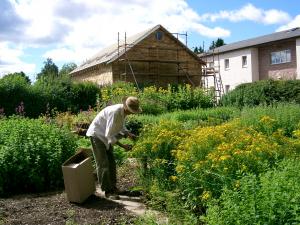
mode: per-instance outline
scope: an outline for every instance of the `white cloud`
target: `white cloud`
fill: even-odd
[[[106,0],[40,0],[6,0],[11,4],[11,8],[22,22],[22,26],[19,27],[18,39],[6,37],[6,41],[15,40],[15,42],[24,46],[33,48],[43,47],[48,49],[40,57],[46,58],[50,57],[55,61],[68,62],[73,61],[80,63],[93,55],[104,47],[117,42],[117,33],[120,32],[120,37],[123,38],[125,31],[130,36],[159,24],[161,24],[171,32],[192,32],[198,34],[200,40],[202,35],[204,37],[226,37],[230,35],[230,31],[217,26],[213,27],[206,26],[201,23],[201,18],[199,14],[189,6],[185,0],[129,0],[125,1],[119,0],[114,0],[110,1]],[[20,58],[16,57],[19,61],[20,65]]]
[[[213,38],[226,37],[230,36],[231,32],[227,30],[220,27],[216,27],[212,29],[206,27],[201,24],[194,24],[194,29],[198,31],[198,32],[204,36],[210,37]]]
[[[273,24],[283,24],[290,21],[291,19],[290,15],[284,11],[275,9],[265,10],[258,8],[251,4],[248,4],[237,10],[227,11],[221,11],[218,13],[208,13],[201,16],[201,20],[203,21],[207,21],[208,20],[214,22],[221,19],[226,19],[232,22],[247,21],[245,20],[266,24],[268,25]]]
[[[297,15],[294,19],[287,24],[282,26],[277,29],[277,31],[281,31],[293,28],[300,27],[300,15]]]
[[[211,32],[215,32],[216,28],[207,27],[199,23],[201,17],[183,0],[155,0],[151,1],[145,0],[118,1],[96,0],[75,0],[71,1],[63,0],[54,0],[50,1],[42,0],[21,0],[14,3],[19,15],[25,19],[31,21],[30,26],[27,26],[24,34],[34,39],[44,38],[53,35],[56,25],[60,25],[62,29],[66,28],[66,30],[61,30],[65,44],[82,46],[85,45],[105,45],[110,42],[115,42],[117,37],[116,35],[118,31],[133,34],[158,24],[162,24],[173,32],[192,31],[199,31],[193,28],[197,25],[201,25]],[[205,33],[198,34],[205,36]]]
[[[70,49],[63,47],[61,48],[56,48],[45,52],[42,57],[46,59],[46,58],[50,58],[53,59],[54,62],[74,62],[77,64],[81,64],[81,63],[89,58],[94,54],[95,54],[95,50],[90,48],[82,48]]]
[[[8,43],[7,42],[3,42],[1,43],[0,44],[0,53],[1,51],[0,58],[0,76],[2,76],[9,73],[18,72],[22,71],[26,73],[32,73],[35,69],[35,65],[33,64],[23,62],[20,58],[23,54],[22,50],[23,49],[10,47]]]

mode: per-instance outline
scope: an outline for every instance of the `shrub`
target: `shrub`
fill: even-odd
[[[242,177],[252,174],[258,176],[276,165],[280,160],[300,155],[300,132],[297,124],[299,111],[296,104],[288,107],[279,108],[265,107],[258,107],[257,111],[248,109],[242,112],[242,119],[229,120],[240,115],[240,111],[235,108],[225,108],[205,110],[193,110],[186,112],[175,112],[157,117],[141,115],[133,117],[145,124],[139,139],[133,150],[134,156],[140,158],[142,164],[141,181],[152,205],[161,209],[171,212],[175,207],[168,207],[175,201],[172,197],[176,198],[177,203],[183,206],[182,212],[189,208],[196,216],[205,212],[208,202],[213,198],[218,199],[225,188],[231,189],[239,186]],[[189,126],[190,119],[194,121],[204,119],[198,126]],[[268,117],[274,112],[274,119]],[[177,196],[167,194],[176,192]],[[274,121],[279,125],[273,126]],[[281,117],[286,113],[288,117]],[[291,125],[292,129],[286,129]],[[178,208],[177,214],[180,213]]]
[[[144,114],[148,114],[157,115],[164,113],[168,111],[167,104],[164,102],[162,93],[163,89],[161,88],[158,89],[158,88],[154,86],[149,86],[151,87],[145,87],[142,93],[140,93],[139,98],[140,96],[141,105]]]
[[[145,102],[144,106],[147,111],[145,113],[158,115],[164,112],[179,110],[184,110],[198,108],[208,108],[213,106],[210,96],[205,95],[201,88],[193,88],[187,84],[185,85],[179,85],[175,87],[170,85],[166,89],[158,88],[154,86],[146,87],[140,95],[140,98]]]
[[[24,77],[18,76],[12,76],[8,75],[0,79],[0,106],[4,111],[5,115],[11,115],[16,113],[16,107],[17,107],[23,102],[27,108],[27,104],[30,100],[31,95],[30,90],[30,85]]]
[[[142,130],[143,126],[151,124],[157,124],[161,121],[170,121],[179,122],[183,123],[183,127],[187,129],[191,129],[200,126],[208,126],[221,124],[232,119],[240,116],[240,110],[236,108],[232,107],[219,107],[215,108],[205,109],[198,108],[200,109],[194,109],[182,111],[181,110],[167,113],[155,116],[153,115],[147,115],[143,114],[139,115],[131,115],[127,118],[127,122],[126,124],[127,128],[139,136],[140,131]]]
[[[282,80],[277,81],[271,80],[262,80],[264,81],[259,81],[252,83],[242,84],[238,86],[233,90],[227,94],[224,95],[221,100],[220,104],[227,106],[231,105],[232,106],[242,107],[246,106],[267,105],[271,105],[275,104],[279,102],[291,102],[300,103],[300,80],[286,80],[288,81]]]
[[[191,208],[200,207],[208,199],[212,197],[219,197],[224,187],[235,185],[235,181],[239,179],[246,174],[251,173],[258,174],[273,166],[279,160],[296,153],[296,149],[293,147],[291,142],[279,130],[271,135],[266,135],[251,128],[242,128],[238,120],[213,127],[196,128],[180,144],[178,148],[174,153],[178,162],[176,169],[178,176],[178,182],[183,194]]]
[[[300,177],[299,173],[300,167],[299,159],[294,160],[285,160],[279,164],[278,168],[269,171],[258,176],[252,175],[246,176],[239,181],[239,185],[234,189],[225,189],[219,200],[211,200],[209,204],[206,217],[203,219],[209,224],[261,224],[300,224],[300,218],[299,210],[300,200]]]
[[[285,136],[292,136],[293,131],[298,128],[300,121],[300,105],[294,104],[287,104],[289,103],[283,104],[283,103],[272,107],[262,106],[251,108],[247,107],[242,110],[241,115],[241,123],[247,127],[251,126],[258,131],[262,132],[266,134],[271,134],[277,130],[281,128]]]
[[[76,83],[72,82],[69,78],[62,77],[64,78],[58,78],[50,82],[46,82],[40,81],[36,82],[32,88],[34,92],[44,100],[43,104],[45,109],[47,104],[49,105],[50,109],[56,108],[57,111],[62,112],[67,111],[78,112],[81,110],[87,110],[90,106],[94,107],[96,104],[96,99],[100,92],[99,87],[95,84],[90,82]]]
[[[98,85],[91,83],[74,83],[67,77],[58,78],[54,80],[48,81],[39,80],[33,86],[28,82],[25,77],[13,75],[9,75],[0,79],[0,109],[4,110],[5,115],[9,116],[16,113],[16,108],[22,103],[24,107],[25,116],[32,118],[36,118],[50,110],[55,109],[60,112],[69,110],[73,112],[77,112],[81,110],[87,110],[91,106],[95,107],[97,95],[100,94]]]
[[[70,94],[71,92],[70,99],[70,107],[72,112],[78,112],[81,110],[88,110],[90,106],[91,107],[94,107],[96,103],[97,96],[101,99],[99,87],[95,84],[91,82],[82,82],[78,83],[73,83],[70,88]]]
[[[197,108],[208,108],[213,106],[212,100],[210,96],[206,95],[201,88],[193,88],[189,85],[179,85],[175,87],[170,85],[165,89],[161,87],[151,86],[144,87],[142,90],[137,90],[132,83],[118,82],[111,85],[102,88],[101,93],[103,101],[109,104],[122,103],[122,97],[131,95],[140,97],[141,106],[144,114],[149,114],[156,115],[175,110],[181,109],[183,110]]]
[[[122,98],[125,96],[136,96],[138,95],[138,91],[135,87],[133,83],[125,82],[116,82],[116,83],[102,87],[101,92],[102,100],[106,105],[122,103]]]
[[[18,193],[44,191],[59,187],[63,184],[61,165],[69,157],[74,154],[76,146],[76,140],[69,132],[56,126],[43,123],[41,120],[26,119],[17,117],[0,120],[0,196]]]
[[[173,121],[163,121],[157,125],[151,126],[149,125],[144,127],[142,134],[140,138],[136,144],[133,149],[133,155],[138,158],[143,166],[141,176],[142,181],[147,189],[152,185],[155,180],[159,180],[158,186],[163,189],[168,189],[171,184],[172,186],[171,176],[175,175],[175,166],[174,157],[171,153],[172,150],[175,149],[181,140],[186,134],[181,124],[177,122]]]
[[[165,97],[166,104],[168,109],[172,111],[177,109],[185,110],[195,108],[209,108],[213,106],[213,103],[212,98],[204,93],[203,89],[196,87],[198,88],[192,88],[190,85],[186,84],[187,85],[178,85],[175,89],[174,87],[172,88],[169,84],[167,91],[168,94]]]

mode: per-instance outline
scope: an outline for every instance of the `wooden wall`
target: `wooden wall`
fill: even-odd
[[[111,84],[113,81],[112,70],[112,66],[111,64],[109,65],[100,64],[83,70],[78,72],[74,75],[72,76],[72,80],[77,81],[89,81],[99,84],[97,85],[102,85]]]
[[[162,40],[157,40],[155,32],[150,35],[128,51],[127,56],[134,72],[136,78],[139,83],[149,83],[161,86],[165,86],[169,83],[177,84],[180,83],[191,83],[187,77],[186,72],[188,76],[196,86],[200,86],[201,74],[201,66],[200,59],[194,57],[181,45],[162,30],[159,31],[162,32]],[[124,80],[134,82],[131,70],[124,56],[122,55],[123,61],[116,60],[112,65],[113,75],[113,82],[120,80]]]

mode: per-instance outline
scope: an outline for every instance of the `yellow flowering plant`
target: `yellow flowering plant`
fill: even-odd
[[[133,156],[139,158],[144,165],[142,169],[143,179],[149,183],[152,179],[154,177],[161,181],[159,185],[164,186],[174,183],[176,181],[175,174],[175,159],[172,153],[173,150],[177,148],[178,145],[181,141],[186,136],[187,132],[183,128],[182,124],[178,122],[172,121],[161,121],[156,125],[147,125],[144,127],[139,139],[136,143],[134,147],[132,152]]]
[[[234,121],[217,126],[198,128],[194,129],[179,145],[177,149],[172,152],[177,161],[176,171],[179,185],[188,203],[192,207],[203,204],[203,199],[208,199],[208,192],[210,197],[218,197],[225,186],[234,187],[237,181],[246,174],[251,173],[259,174],[275,164],[279,160],[292,154],[296,149],[289,147],[289,143],[286,137],[279,131],[275,132],[269,136],[263,133],[257,131],[250,127],[242,127],[237,119]]]
[[[106,103],[107,104],[114,104],[121,103],[124,96],[138,96],[138,92],[137,88],[132,84],[134,83],[119,82],[117,82],[111,85],[102,87],[101,90],[101,95],[102,101]]]

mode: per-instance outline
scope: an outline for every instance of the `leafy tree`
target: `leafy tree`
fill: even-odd
[[[29,77],[22,71],[20,72],[11,73],[4,76],[7,77],[5,78],[11,77],[12,80],[13,78],[14,77],[23,77],[28,84],[31,84],[31,81]]]
[[[200,53],[204,53],[204,51],[203,47],[199,46],[200,47],[195,47],[194,49],[194,53],[199,54]]]
[[[212,41],[212,42],[209,48],[211,50],[218,47],[225,45],[226,45],[226,44],[222,38],[218,38],[216,41]]]
[[[18,107],[21,103],[22,101],[27,109],[27,105],[28,101],[27,100],[29,95],[29,90],[31,86],[27,79],[23,76],[18,73],[13,73],[15,74],[9,74],[0,79],[0,108],[4,108],[5,115],[10,115],[16,112],[16,107]]]
[[[41,71],[41,72],[37,74],[37,80],[53,80],[58,77],[58,68],[50,58],[46,58],[48,59],[44,62],[44,66]]]
[[[74,63],[68,63],[64,64],[59,72],[59,76],[61,76],[61,77],[65,75],[67,75],[72,71],[77,68],[77,65]]]

